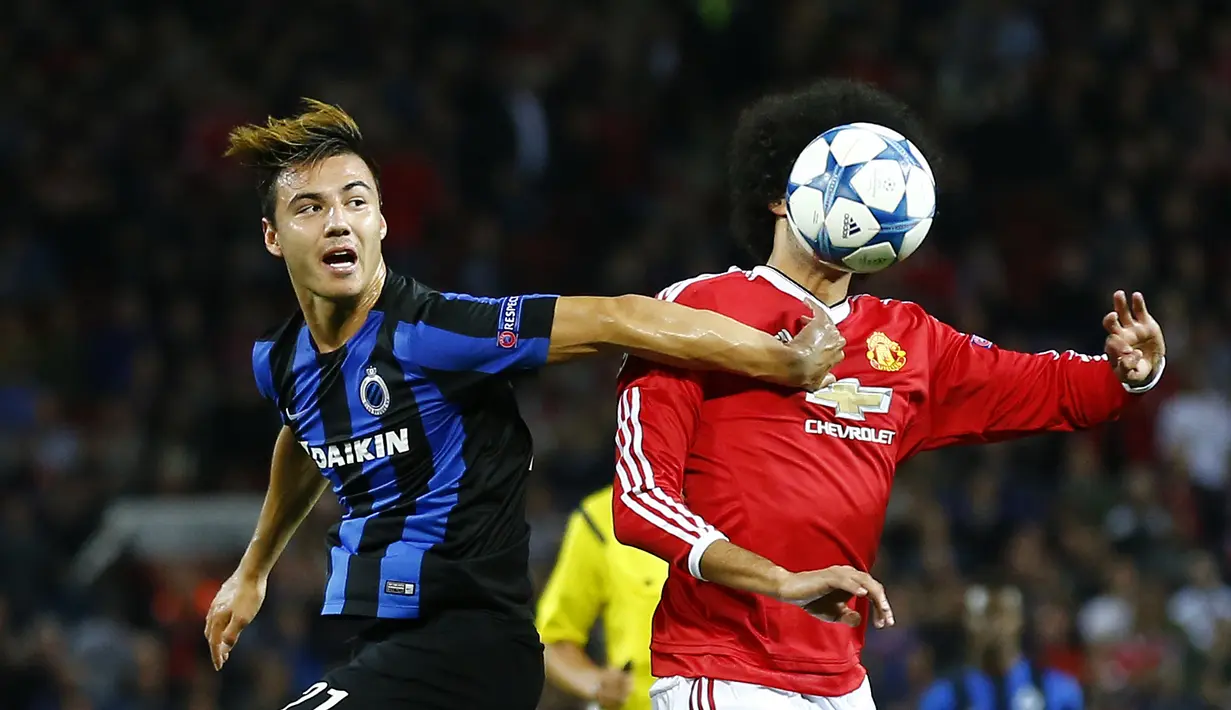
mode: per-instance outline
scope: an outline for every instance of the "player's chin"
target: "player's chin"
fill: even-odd
[[[336,299],[352,298],[359,295],[363,290],[366,280],[363,270],[356,265],[353,269],[340,270],[323,264],[316,280],[317,284],[316,293],[323,298]]]

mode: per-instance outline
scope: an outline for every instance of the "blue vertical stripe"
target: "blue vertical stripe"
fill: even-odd
[[[465,435],[461,413],[455,405],[445,400],[435,385],[418,373],[408,375],[408,381],[419,405],[425,434],[429,444],[434,465],[427,491],[416,500],[415,514],[406,518],[402,539],[413,544],[432,546],[443,541],[449,514],[457,504],[459,484],[466,467],[462,454]],[[424,414],[430,405],[431,417]]]
[[[385,555],[380,561],[380,575],[381,583],[377,595],[377,617],[405,617],[413,618],[418,617],[421,597],[418,590],[411,596],[386,594],[384,581],[393,580],[421,584],[422,562],[425,550],[407,545],[398,545],[398,554],[394,556]],[[413,610],[409,615],[405,613],[408,609]]]
[[[297,417],[293,424],[300,440],[322,442],[326,439],[323,420],[318,404],[320,383],[322,379],[316,352],[312,344],[309,331],[306,324],[300,327],[296,342],[292,364],[293,377],[296,387],[287,406]],[[341,598],[341,593],[344,589],[349,560],[347,556],[336,554],[339,550],[335,548],[330,551],[331,559],[330,575],[327,581],[326,599]],[[331,469],[322,469],[322,473],[330,479],[336,492],[339,483]]]
[[[329,549],[330,561],[330,573],[327,581],[321,613],[326,615],[333,614],[340,614],[345,604],[345,589],[351,556],[341,547],[335,546]]]
[[[381,420],[368,412],[360,400],[360,384],[366,375],[365,366],[370,362],[376,341],[376,336],[384,320],[385,313],[372,310],[361,329],[348,341],[346,355],[342,365],[342,385],[345,389],[350,416],[353,441],[377,433],[381,430]],[[369,491],[385,484],[393,488],[394,470],[391,458],[387,458],[361,463],[361,476],[368,478]],[[344,519],[339,526],[339,537],[344,548],[352,553],[357,551],[363,531],[369,517]]]
[[[315,350],[312,344],[307,326],[303,325],[300,329],[296,342],[292,366],[293,379],[296,385],[289,402],[282,404],[285,410],[282,415],[295,417],[291,424],[298,434],[301,440],[324,441],[324,431],[321,413],[317,403],[321,378]]]

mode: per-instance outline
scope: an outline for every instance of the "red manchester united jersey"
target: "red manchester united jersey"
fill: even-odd
[[[733,375],[676,370],[632,359],[620,375],[614,516],[617,538],[673,563],[653,623],[652,659],[655,676],[705,677],[757,684],[812,695],[837,696],[856,689],[866,675],[859,661],[865,630],[819,621],[793,605],[701,581],[698,560],[711,542],[725,538],[794,572],[846,564],[868,572],[874,563],[896,466],[917,452],[951,444],[994,441],[1036,432],[1079,429],[1114,418],[1129,396],[1104,358],[1065,353],[1026,354],[1002,350],[984,339],[955,331],[912,303],[858,296],[826,309],[847,342],[844,360],[832,371],[838,382],[812,394],[773,387]],[[659,298],[721,313],[785,339],[798,332],[812,296],[775,269],[761,267],[692,279],[664,290]],[[858,610],[868,619],[867,600],[858,600]]]

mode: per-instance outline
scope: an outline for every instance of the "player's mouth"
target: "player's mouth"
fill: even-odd
[[[322,262],[328,270],[336,274],[343,275],[353,273],[358,267],[358,257],[357,250],[351,247],[342,246],[329,249],[322,258]]]

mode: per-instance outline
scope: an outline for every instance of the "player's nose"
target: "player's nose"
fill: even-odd
[[[349,235],[352,231],[344,210],[338,207],[333,207],[328,210],[325,231],[325,237],[336,237]]]

